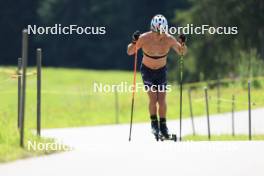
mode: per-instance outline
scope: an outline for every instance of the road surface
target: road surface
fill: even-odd
[[[264,176],[264,142],[260,141],[222,142],[181,142],[175,143],[171,141],[160,142],[156,142],[150,132],[150,125],[145,123],[133,125],[132,141],[128,142],[129,125],[113,125],[93,127],[59,129],[43,130],[43,136],[54,137],[59,141],[74,148],[72,151],[41,157],[26,159],[0,165],[0,176],[18,176],[22,175],[31,176],[48,176],[53,175],[74,176],[134,176],[138,175],[165,176],[232,176],[246,176],[250,175],[259,176]],[[231,133],[231,121],[230,114],[220,114],[211,117],[211,130],[213,134],[226,134]],[[252,112],[252,130],[253,134],[264,134],[264,109],[257,109]],[[248,111],[236,112],[235,123],[236,133],[247,134],[248,130]],[[195,118],[196,133],[201,134],[206,134],[207,130],[206,121],[205,117]],[[183,120],[183,135],[191,134],[192,130],[190,120]],[[168,121],[169,129],[178,133],[179,121]]]

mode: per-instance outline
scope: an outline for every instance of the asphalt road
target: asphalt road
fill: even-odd
[[[143,123],[133,125],[133,130],[132,141],[128,142],[129,125],[114,125],[93,127],[75,128],[44,130],[42,135],[57,138],[58,141],[73,147],[72,151],[41,157],[26,159],[0,165],[0,176],[18,176],[22,175],[33,176],[48,176],[52,175],[77,176],[110,176],[150,175],[157,176],[165,175],[180,176],[213,176],[246,176],[250,175],[259,176],[264,176],[264,142],[249,141],[233,142],[174,142],[170,141],[160,142],[156,142],[150,131],[150,125]],[[226,134],[231,133],[231,121],[230,114],[216,115],[211,117],[211,130],[213,134]],[[253,134],[261,133],[264,134],[264,119],[262,115],[264,113],[264,109],[259,109],[252,112],[252,130]],[[236,133],[241,133],[246,134],[248,131],[248,115],[246,111],[236,113],[235,124]],[[206,121],[205,117],[195,118],[196,132],[200,134],[206,134],[207,130]],[[192,130],[190,120],[183,120],[183,135],[191,134]],[[179,121],[169,121],[168,124],[171,132],[178,133]]]

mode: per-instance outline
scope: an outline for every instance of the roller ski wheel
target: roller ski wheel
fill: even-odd
[[[176,134],[170,134],[170,135],[166,137],[160,134],[159,135],[159,139],[162,141],[170,140],[176,142],[177,141],[177,137]]]

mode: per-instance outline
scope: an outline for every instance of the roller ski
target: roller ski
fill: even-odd
[[[160,125],[159,123],[157,119],[158,118],[152,118],[151,120],[151,124],[152,132],[155,137],[156,141],[157,141],[161,140],[159,141],[171,140],[176,142],[177,140],[177,136],[174,134],[170,134],[168,133],[168,129],[166,123],[166,119],[164,118],[160,120]]]
[[[160,128],[159,139],[162,141],[167,140],[171,140],[176,142],[177,140],[177,136],[174,134],[169,134],[168,129],[166,124],[166,120],[165,118],[161,118],[160,121]]]
[[[177,137],[176,134],[168,134],[168,136],[166,136],[166,137],[160,134],[159,134],[157,142],[158,140],[162,141],[169,140],[176,142],[177,141]]]

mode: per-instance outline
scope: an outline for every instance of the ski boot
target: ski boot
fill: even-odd
[[[168,129],[166,123],[166,118],[160,118],[160,133],[161,137],[166,138],[164,139],[169,139],[170,137],[170,133],[169,135]]]
[[[151,126],[152,132],[158,142],[159,138],[159,125],[158,121],[157,116],[153,115],[152,117],[151,115]]]

